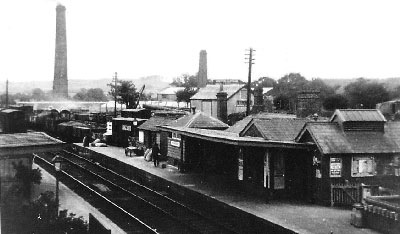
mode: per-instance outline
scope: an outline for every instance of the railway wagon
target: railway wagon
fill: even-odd
[[[88,125],[77,121],[69,121],[67,122],[59,123],[57,126],[57,134],[60,138],[62,140],[69,143],[77,142],[81,140],[79,137],[81,136],[79,134],[77,138],[74,135],[74,126],[88,127],[86,126]]]
[[[13,133],[26,132],[27,130],[27,123],[25,119],[25,114],[24,112],[20,110],[10,109],[5,109],[0,111],[0,129],[1,129],[3,133]]]

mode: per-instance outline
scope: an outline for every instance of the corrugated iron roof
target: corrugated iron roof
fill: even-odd
[[[339,109],[337,110],[336,110],[331,118],[331,122],[335,117],[339,117],[342,121],[363,121],[382,122],[386,122],[385,118],[379,110],[375,109]]]
[[[306,132],[309,132],[318,147],[323,154],[346,154],[355,153],[359,154],[364,153],[400,153],[400,122],[388,122],[385,126],[385,132],[346,132],[342,131],[337,123],[308,122],[302,133],[296,138],[301,140],[301,136]]]
[[[160,130],[156,127],[159,126],[166,125],[172,121],[176,120],[177,119],[182,116],[177,115],[167,116],[156,116],[158,115],[154,116],[149,119],[137,128],[143,130],[155,131],[157,131]]]
[[[205,114],[201,112],[196,112],[198,113],[188,115],[176,120],[171,122],[168,124],[169,126],[180,127],[196,128],[205,129],[227,129],[229,126],[221,121],[211,116],[205,115]]]
[[[221,91],[220,90],[220,85],[207,85],[206,87],[202,88],[200,88],[198,92],[192,97],[191,96],[191,100],[215,100],[217,99],[216,94]],[[223,85],[223,91],[227,93],[227,97],[228,99],[240,90],[240,89],[245,88],[245,85],[233,84],[231,85]]]

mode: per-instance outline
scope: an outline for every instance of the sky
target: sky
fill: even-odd
[[[305,78],[379,78],[400,77],[400,18],[398,1],[344,0],[327,1],[321,0],[258,0],[198,0],[65,0],[61,1],[41,0],[0,0],[0,82],[7,80],[14,82],[31,80],[42,81],[52,81],[54,71],[55,31],[56,5],[60,2],[66,6],[66,13],[68,56],[68,79],[89,79],[112,78],[114,72],[118,72],[120,78],[130,78],[134,79],[146,76],[158,75],[169,81],[185,73],[194,74],[198,71],[200,50],[207,50],[208,79],[238,79],[247,80],[248,66],[245,62],[246,49],[252,48],[256,50],[254,54],[253,79],[266,76],[278,79],[291,72],[301,73]]]

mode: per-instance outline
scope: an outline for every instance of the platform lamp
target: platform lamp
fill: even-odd
[[[52,162],[54,166],[55,171],[56,185],[56,196],[55,200],[56,202],[56,213],[58,217],[59,203],[59,182],[58,175],[61,170],[62,170],[62,166],[63,162],[64,162],[62,157],[58,155],[56,155],[52,160]]]

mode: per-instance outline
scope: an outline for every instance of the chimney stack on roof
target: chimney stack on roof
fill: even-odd
[[[223,89],[223,85],[221,83],[220,87],[220,91],[217,94],[217,118],[222,121],[222,122],[227,123],[227,91],[226,93]]]

